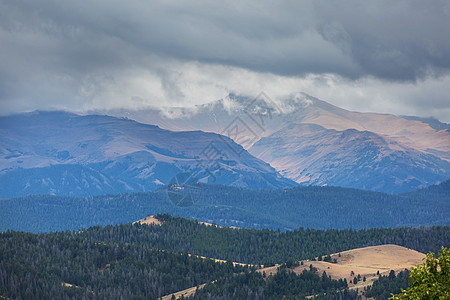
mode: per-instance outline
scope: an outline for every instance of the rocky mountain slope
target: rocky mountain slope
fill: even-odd
[[[143,122],[152,123],[171,130],[179,130],[185,128],[221,133],[233,139],[257,157],[267,162],[283,175],[301,184],[314,185],[335,185],[393,193],[401,193],[445,181],[450,175],[450,134],[449,125],[434,119],[423,119],[415,117],[403,117],[387,114],[350,112],[305,94],[297,94],[279,101],[274,101],[262,93],[255,100],[231,95],[219,101],[191,108],[174,108],[158,110],[137,111],[109,111],[110,114],[125,115]],[[236,131],[243,132],[240,137]]]
[[[206,183],[216,183],[251,188],[283,188],[295,185],[295,183],[282,177],[268,164],[254,157],[231,140],[217,134],[198,131],[192,132],[174,132],[162,129],[156,126],[141,124],[131,120],[99,115],[88,115],[84,116],[65,112],[36,112],[0,118],[0,198],[16,197],[31,194],[48,194],[83,196],[110,193],[153,190],[162,185],[168,184],[175,175],[185,172],[193,174],[198,181]]]

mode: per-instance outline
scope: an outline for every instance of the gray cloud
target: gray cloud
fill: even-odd
[[[450,73],[450,39],[447,32],[450,27],[450,3],[446,1],[298,1],[282,2],[260,1],[237,3],[233,1],[210,2],[115,0],[69,1],[47,0],[0,0],[0,103],[3,111],[17,111],[40,107],[78,109],[94,106],[103,96],[102,106],[109,96],[113,106],[119,104],[114,95],[122,96],[125,102],[138,101],[152,104],[173,99],[189,99],[189,81],[184,74],[202,77],[180,67],[185,65],[222,66],[264,74],[272,74],[281,78],[304,78],[312,73],[322,77],[331,74],[356,82],[364,78],[373,78],[382,82],[403,82],[406,88],[410,81],[420,84],[429,78],[443,78]],[[205,98],[216,96],[208,86],[204,92]],[[224,90],[231,89],[226,82],[217,82]],[[210,80],[221,81],[223,76],[213,71],[216,76]],[[201,82],[197,82],[194,88],[201,89]]]

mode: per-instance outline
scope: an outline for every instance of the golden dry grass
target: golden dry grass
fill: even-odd
[[[362,248],[341,252],[341,257],[336,253],[331,255],[332,260],[336,259],[337,263],[332,263],[321,261],[303,261],[303,264],[293,269],[295,273],[300,273],[311,265],[317,269],[320,276],[324,271],[333,279],[342,279],[346,278],[350,289],[360,289],[373,283],[378,277],[377,272],[382,275],[388,275],[391,269],[397,273],[405,269],[408,269],[423,262],[425,254],[403,247],[395,245],[381,245]],[[356,285],[352,283],[353,279],[360,274],[362,279],[366,276],[366,281],[361,280]]]
[[[133,222],[133,224],[137,223],[144,224],[149,224],[147,225],[153,224],[160,225],[163,223],[157,219],[153,216],[147,216],[146,218]]]
[[[161,299],[164,300],[169,300],[173,297],[171,296],[174,295],[176,300],[177,299],[181,297],[181,296],[188,297],[194,294],[195,293],[197,288],[202,289],[206,284],[207,283],[196,286],[180,291],[162,297]]]
[[[189,254],[188,254],[191,258],[191,256],[196,257],[203,259],[209,259],[213,260],[218,263],[224,263],[228,262],[226,260],[211,258],[206,257],[197,255]],[[237,262],[232,262],[233,264],[233,266],[239,265],[242,266],[253,266],[250,264],[245,264]]]

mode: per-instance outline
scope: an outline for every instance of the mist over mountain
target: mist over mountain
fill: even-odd
[[[299,93],[281,101],[275,101],[264,95],[255,99],[231,95],[218,101],[190,108],[151,109],[143,111],[108,111],[108,114],[127,116],[145,123],[151,123],[172,130],[200,130],[219,133],[229,136],[255,156],[268,163],[284,176],[301,184],[312,185],[333,185],[392,193],[402,193],[442,182],[449,178],[450,170],[450,138],[449,125],[432,118],[404,117],[387,114],[353,112],[345,110],[303,93]],[[230,131],[233,126],[247,132],[247,139],[241,139]]]
[[[295,183],[282,177],[266,163],[254,157],[231,140],[215,133],[193,132],[174,132],[162,129],[156,126],[141,124],[131,120],[99,115],[88,115],[84,116],[65,112],[36,112],[0,117],[0,197],[5,198],[21,196],[29,194],[48,194],[81,196],[138,191],[149,191],[168,183],[177,174],[187,172],[194,174],[199,182],[223,184],[251,188],[283,188],[295,185]]]

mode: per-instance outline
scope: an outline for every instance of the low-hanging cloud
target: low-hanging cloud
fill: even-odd
[[[399,90],[434,82],[442,89],[439,83],[447,82],[450,68],[450,40],[446,31],[450,28],[450,3],[446,1],[300,1],[284,2],[256,1],[241,3],[233,1],[131,1],[105,0],[80,1],[34,0],[0,1],[0,103],[3,113],[42,108],[58,108],[76,110],[90,109],[100,106],[139,108],[143,105],[192,103],[212,100],[228,91],[243,92],[260,87],[265,90],[264,81],[272,87],[274,78],[283,87],[290,86],[288,93],[307,88],[307,81],[314,77],[316,83],[322,80],[329,83],[323,85],[315,84],[314,96],[326,95],[331,85],[341,84],[348,93],[347,98],[353,100],[351,87],[362,88],[370,82],[375,86],[394,85],[399,89],[379,101],[400,101],[409,94]],[[241,91],[237,91],[233,76],[242,76]],[[442,103],[442,92],[435,92],[432,101]],[[408,102],[416,109],[423,101],[419,99]],[[249,82],[256,77],[261,83]],[[195,72],[210,73],[208,77]]]

